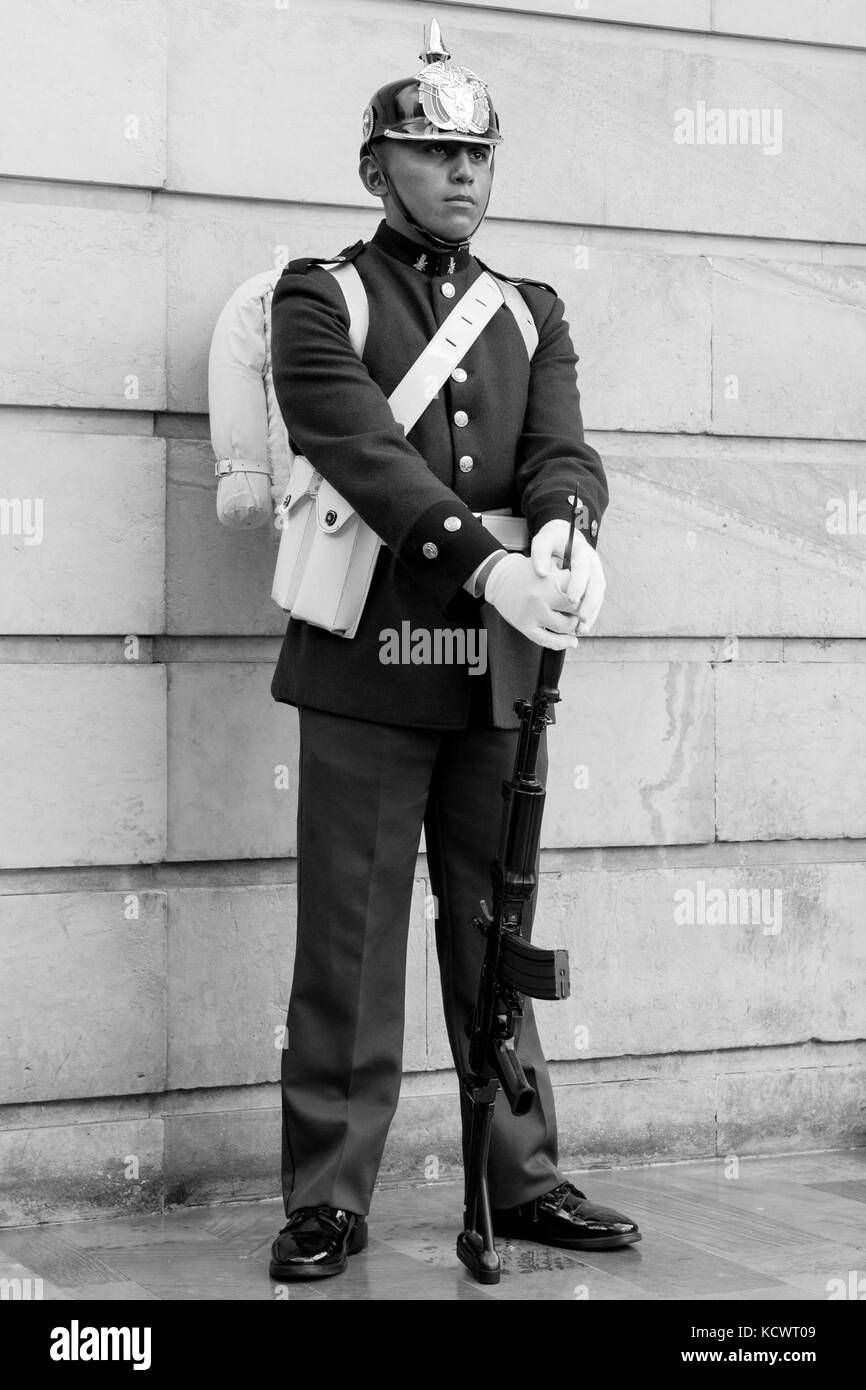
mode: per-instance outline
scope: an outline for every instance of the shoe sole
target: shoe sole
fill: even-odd
[[[504,1240],[541,1244],[558,1248],[592,1251],[622,1248],[637,1243],[643,1238],[639,1231],[595,1239],[579,1239],[533,1237],[524,1232],[512,1234],[506,1231],[498,1231],[494,1229],[494,1237]]]
[[[340,1264],[327,1266],[310,1266],[280,1265],[272,1259],[269,1265],[269,1274],[271,1278],[282,1280],[293,1280],[304,1281],[335,1276],[343,1272],[346,1268],[349,1256],[360,1252],[368,1247],[368,1230],[366,1222],[356,1226],[348,1245],[346,1254]]]

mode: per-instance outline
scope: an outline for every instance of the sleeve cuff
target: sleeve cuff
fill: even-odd
[[[414,522],[398,552],[399,558],[420,586],[443,611],[464,586],[468,575],[473,574],[485,561],[502,548],[495,538],[474,516],[471,510],[456,498],[435,503]]]
[[[565,495],[559,503],[554,499],[547,500],[537,511],[533,511],[531,522],[531,531],[533,536],[539,532],[545,524],[553,520],[563,520],[570,524],[573,509]],[[582,498],[582,506],[576,527],[592,547],[596,547],[600,523],[600,514],[591,504]]]

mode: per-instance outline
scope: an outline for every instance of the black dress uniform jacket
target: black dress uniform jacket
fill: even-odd
[[[443,729],[465,726],[479,678],[467,665],[383,664],[380,655],[388,629],[486,629],[491,721],[496,727],[516,728],[513,699],[532,693],[542,650],[463,588],[469,574],[500,545],[471,513],[506,508],[526,516],[531,537],[552,518],[570,518],[569,495],[577,489],[584,507],[583,534],[593,547],[609,495],[600,456],[584,441],[574,352],[562,301],[549,286],[526,280],[518,283],[539,332],[539,344],[531,361],[511,310],[503,304],[460,363],[466,379],[449,378],[406,437],[386,400],[461,296],[486,268],[467,250],[441,255],[400,234],[383,220],[369,243],[359,242],[333,259],[352,259],[369,300],[369,330],[362,360],[350,347],[348,310],[338,282],[313,258],[290,261],[276,284],[272,304],[272,368],[275,391],[294,452],[305,455],[384,541],[357,634],[348,640],[290,618],[270,690],[275,700],[383,723]]]

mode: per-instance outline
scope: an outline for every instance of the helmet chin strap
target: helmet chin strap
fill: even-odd
[[[382,164],[377,159],[376,162],[385,181],[386,186],[398,209],[408,224],[434,244],[437,249],[450,252],[468,248],[471,238],[478,229],[486,214],[492,190],[492,179],[484,207],[471,233],[465,238],[455,241],[444,239],[419,222],[412,216]],[[495,147],[491,155],[491,173],[495,156]],[[368,143],[367,148],[369,154],[375,159]]]

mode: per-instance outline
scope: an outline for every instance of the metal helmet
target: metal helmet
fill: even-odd
[[[450,53],[445,49],[438,22],[434,18],[425,32],[423,51],[419,56],[425,64],[417,74],[383,85],[372,97],[363,115],[361,154],[372,154],[371,143],[381,139],[408,140],[442,143],[468,143],[493,147],[502,142],[498,117],[485,84],[472,70],[452,63]],[[386,184],[400,211],[410,224],[435,244],[449,250],[468,245],[469,237],[453,243],[439,237],[412,217],[383,168]],[[473,234],[486,212],[485,205]]]

